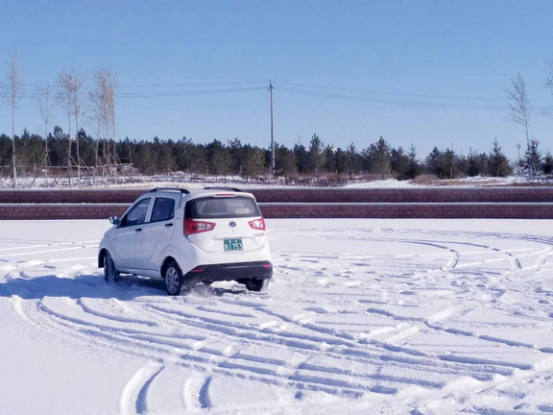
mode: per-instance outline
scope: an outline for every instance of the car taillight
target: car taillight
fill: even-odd
[[[251,228],[258,230],[265,230],[266,228],[265,223],[263,218],[261,218],[251,221],[248,222]]]
[[[188,218],[186,218],[184,222],[184,234],[187,236],[193,234],[211,231],[215,228],[216,223],[202,221],[198,221]]]

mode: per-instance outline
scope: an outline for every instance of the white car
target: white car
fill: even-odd
[[[223,187],[208,187],[202,190],[190,191],[185,189],[157,188],[139,197],[121,218],[110,216],[110,221],[114,226],[106,232],[100,244],[98,266],[104,269],[104,276],[107,281],[118,281],[120,273],[163,278],[169,296],[188,292],[193,285],[200,282],[209,284],[215,281],[237,281],[246,285],[247,289],[253,291],[265,290],[272,275],[272,265],[265,222],[253,195],[235,188]]]

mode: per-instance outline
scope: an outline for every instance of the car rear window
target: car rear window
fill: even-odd
[[[186,217],[197,219],[218,218],[230,218],[257,217],[261,216],[258,206],[252,198],[236,196],[237,197],[209,197],[194,199],[186,203],[185,212]]]

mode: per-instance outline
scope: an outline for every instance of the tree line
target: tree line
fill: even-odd
[[[10,175],[16,187],[18,170],[27,176],[30,171],[44,170],[47,182],[50,169],[54,175],[64,171],[71,186],[73,180],[80,181],[82,170],[87,177],[91,171],[95,179],[101,170],[103,178],[127,173],[122,169],[131,166],[146,175],[184,171],[196,176],[203,175],[225,176],[238,174],[247,180],[267,177],[270,161],[269,149],[244,144],[238,139],[199,144],[185,137],[179,140],[161,140],[156,137],[151,141],[117,140],[115,97],[117,87],[116,74],[104,68],[86,74],[67,67],[60,71],[55,86],[45,83],[30,94],[35,100],[44,125],[43,135],[30,133],[26,130],[19,137],[15,132],[16,109],[25,92],[17,54],[13,53],[9,65],[5,84],[0,84],[0,96],[11,112],[11,135],[1,134],[0,139],[0,177]],[[511,120],[524,128],[526,143],[524,155],[511,164],[495,140],[488,151],[480,153],[471,149],[467,155],[455,153],[453,148],[440,149],[436,147],[425,157],[419,160],[415,147],[405,148],[391,146],[382,138],[365,148],[357,149],[353,143],[343,149],[324,144],[317,134],[313,135],[308,146],[298,144],[291,148],[276,144],[276,174],[292,182],[303,176],[312,176],[318,184],[322,175],[328,177],[330,173],[347,178],[363,175],[374,175],[379,178],[394,177],[400,180],[413,179],[422,174],[431,174],[441,179],[451,179],[467,176],[506,177],[515,171],[531,180],[552,177],[551,153],[539,151],[539,141],[530,138],[530,123],[534,109],[522,75],[517,73],[505,91]],[[60,127],[50,128],[56,107],[61,109],[69,128],[66,134]],[[553,92],[553,61],[549,61],[545,86]],[[87,75],[93,81],[89,88],[84,87]],[[83,129],[84,125],[94,131],[91,135]]]
[[[266,180],[269,174],[270,158],[270,148],[262,148],[249,144],[244,144],[237,138],[225,142],[215,139],[208,144],[195,143],[192,139],[184,137],[178,140],[163,140],[156,137],[151,141],[126,139],[119,141],[102,139],[102,145],[82,128],[74,139],[57,125],[47,137],[47,145],[43,136],[25,130],[21,136],[15,136],[15,146],[11,137],[5,134],[0,135],[0,164],[4,169],[4,176],[11,171],[12,152],[15,148],[20,166],[28,170],[40,173],[44,167],[44,150],[48,152],[47,159],[60,169],[57,174],[61,176],[68,165],[68,147],[80,147],[80,168],[84,171],[94,165],[98,157],[103,158],[105,153],[111,154],[117,162],[144,175],[167,174],[178,171],[190,173],[194,177],[208,175],[222,178],[230,175],[239,176],[246,180]],[[345,148],[325,144],[317,134],[313,134],[308,145],[297,144],[292,148],[276,143],[276,174],[291,183],[305,176],[317,183],[324,182],[329,175],[341,176],[345,180],[369,175],[373,178],[395,178],[399,180],[415,179],[422,174],[431,174],[440,179],[452,179],[470,176],[506,177],[517,171],[529,171],[532,166],[537,167],[543,176],[551,176],[553,172],[553,158],[550,152],[543,154],[539,149],[539,142],[532,140],[530,147],[520,161],[510,162],[503,152],[498,141],[494,140],[487,152],[470,151],[468,155],[458,154],[452,148],[440,149],[436,147],[425,157],[419,158],[414,144],[407,149],[392,146],[382,137],[364,149],[357,149],[353,142]]]

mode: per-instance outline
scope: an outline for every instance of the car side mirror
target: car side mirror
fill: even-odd
[[[116,226],[120,225],[121,219],[119,217],[115,216],[111,216],[110,215],[109,220],[111,224]]]

